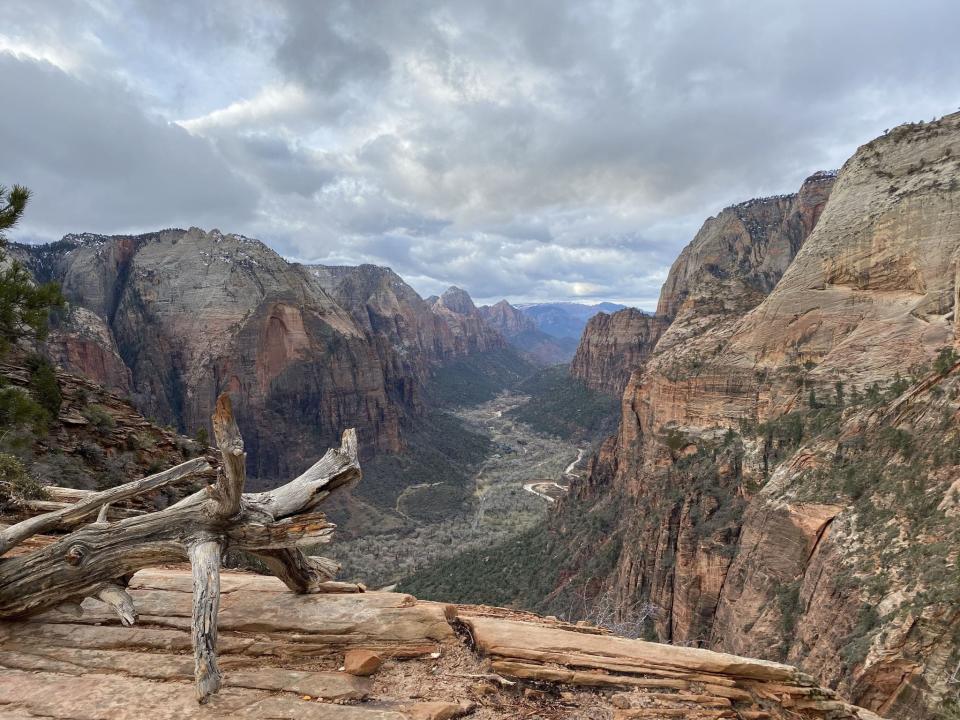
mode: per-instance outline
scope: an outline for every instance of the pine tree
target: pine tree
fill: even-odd
[[[44,339],[47,332],[48,315],[51,308],[62,306],[64,301],[59,288],[55,283],[35,284],[26,269],[7,254],[8,241],[5,232],[17,224],[23,213],[31,193],[24,187],[15,184],[10,190],[0,185],[0,338],[0,358],[6,355],[17,342],[24,338]]]
[[[209,434],[206,426],[202,425],[198,429],[195,434],[195,440],[204,450],[209,447]]]
[[[10,190],[0,185],[0,360],[4,359],[21,340],[43,340],[47,332],[48,315],[51,308],[62,306],[64,302],[58,286],[53,283],[36,285],[26,269],[8,254],[8,241],[5,232],[15,225],[22,215],[30,196],[29,190],[15,184]],[[8,385],[0,377],[0,447],[7,449],[30,445],[35,437],[45,434],[48,424],[58,413],[61,399],[54,369],[47,359],[38,354],[30,354],[22,361],[30,379],[27,389]],[[0,492],[10,489],[10,481],[0,481]],[[0,460],[9,464],[10,455],[0,451]]]

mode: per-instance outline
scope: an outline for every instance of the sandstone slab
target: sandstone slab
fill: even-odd
[[[136,627],[122,627],[98,601],[85,602],[81,618],[54,611],[25,621],[0,623],[0,720],[40,717],[62,720],[141,720],[247,718],[279,720],[448,720],[475,713],[479,720],[505,720],[536,716],[583,720],[614,716],[614,692],[629,689],[629,709],[661,711],[660,717],[720,718],[727,712],[768,712],[771,720],[784,720],[798,707],[812,720],[873,720],[830,693],[802,683],[803,678],[789,666],[694,649],[628,640],[524,613],[419,602],[409,595],[382,592],[351,595],[293,595],[274,578],[224,571],[219,646],[224,688],[204,706],[196,705],[189,631],[190,574],[170,568],[140,572],[129,582],[133,600],[147,610]],[[373,677],[360,677],[336,670],[345,654],[365,661],[375,656],[413,659],[387,663]],[[470,650],[448,624],[469,629],[479,654]],[[479,680],[499,683],[501,690],[481,694],[473,691]],[[479,708],[464,698],[478,697]]]
[[[572,632],[558,628],[543,627],[535,624],[494,618],[474,617],[465,620],[479,651],[491,657],[529,659],[582,667],[604,668],[639,673],[689,673],[708,676],[714,675],[768,681],[782,681],[801,684],[812,684],[792,666],[761,660],[755,660],[702,649],[672,646],[611,636]]]

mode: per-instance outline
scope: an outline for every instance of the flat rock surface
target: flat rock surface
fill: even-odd
[[[224,687],[206,706],[196,704],[193,683],[193,659],[188,626],[191,604],[191,575],[180,568],[138,572],[128,587],[141,616],[136,627],[124,628],[103,603],[86,599],[80,618],[56,611],[22,621],[0,623],[0,720],[41,717],[62,720],[159,720],[187,718],[268,718],[275,720],[446,720],[468,715],[479,720],[538,717],[544,720],[611,720],[625,712],[644,717],[733,717],[736,710],[764,710],[772,720],[787,718],[870,720],[876,717],[848,705],[828,691],[812,687],[793,667],[690,648],[680,648],[615,637],[593,628],[580,628],[537,616],[495,608],[452,606],[418,600],[406,594],[377,592],[352,595],[293,595],[275,578],[223,572],[218,652]],[[372,677],[358,677],[339,670],[348,651],[375,651],[385,662]]]

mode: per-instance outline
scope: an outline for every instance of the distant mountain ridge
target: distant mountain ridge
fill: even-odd
[[[610,302],[603,302],[591,305],[571,302],[550,302],[546,303],[522,303],[515,306],[533,320],[537,328],[543,332],[558,338],[571,338],[578,342],[589,319],[600,312],[613,313],[628,306]]]
[[[479,310],[488,324],[495,329],[514,347],[538,365],[551,365],[569,362],[576,348],[576,341],[567,337],[556,337],[540,330],[535,320],[524,312],[504,299],[491,306],[482,306]]]

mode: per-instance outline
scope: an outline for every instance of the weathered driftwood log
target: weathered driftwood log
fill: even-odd
[[[211,471],[210,463],[199,457],[167,471],[105,491],[86,495],[73,505],[20,522],[0,531],[0,556],[35,534],[72,528],[85,521],[94,520],[45,547],[15,557],[0,557],[0,618],[20,617],[55,607],[76,612],[82,599],[94,596],[114,608],[125,626],[136,621],[136,610],[125,588],[132,574],[146,567],[189,560],[193,569],[194,596],[192,625],[197,697],[202,703],[220,688],[221,679],[216,657],[220,559],[228,549],[251,553],[296,593],[359,592],[362,586],[331,581],[339,567],[333,561],[305,556],[299,548],[329,541],[334,527],[316,508],[333,490],[361,477],[354,430],[344,432],[340,449],[330,449],[314,466],[286,485],[268,492],[244,494],[245,455],[228,394],[219,397],[213,419],[214,432],[223,461],[215,483],[163,510],[108,522],[107,505]]]

